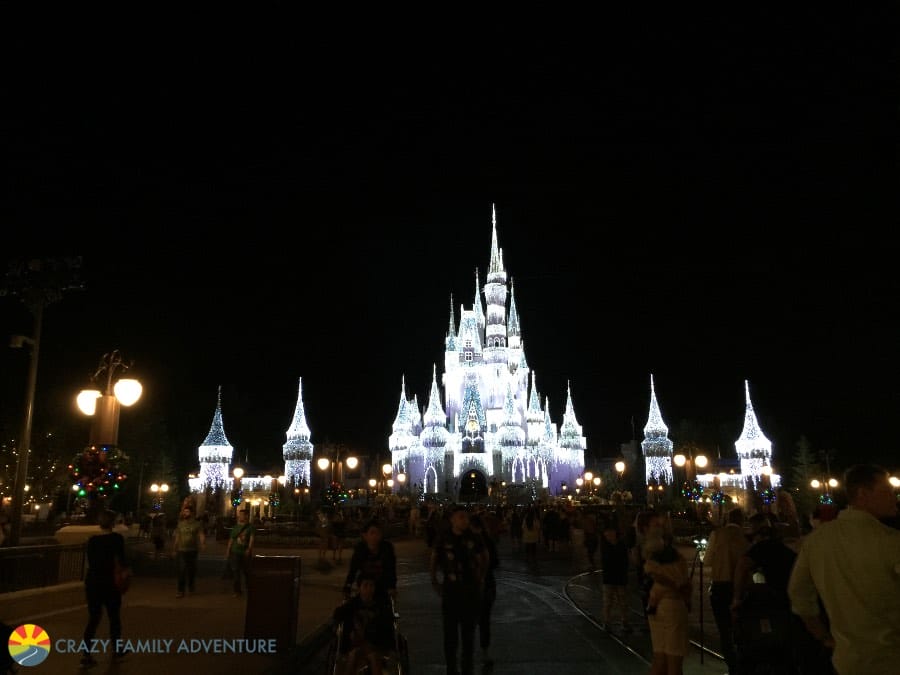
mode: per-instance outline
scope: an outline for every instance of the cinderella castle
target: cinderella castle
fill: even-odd
[[[458,324],[451,296],[449,326],[445,337],[444,370],[439,383],[436,363],[433,368],[429,399],[423,415],[416,396],[408,397],[403,376],[396,415],[388,441],[394,477],[403,473],[408,485],[426,494],[442,492],[458,495],[464,481],[484,489],[489,481],[536,485],[558,496],[584,474],[586,441],[574,411],[570,387],[561,424],[551,421],[548,396],[539,396],[534,371],[529,369],[512,282],[508,279],[498,241],[496,215],[494,210],[489,265],[483,290],[476,269],[474,301],[471,307],[460,306]],[[265,508],[281,486],[310,486],[312,462],[317,459],[305,413],[301,379],[293,419],[282,448],[283,474],[259,476],[235,476],[232,466],[233,448],[226,437],[221,412],[221,388],[210,431],[198,449],[199,471],[188,479],[192,493],[203,494],[210,489],[223,489]],[[696,481],[704,488],[743,490],[757,488],[762,481],[777,488],[781,478],[771,472],[772,447],[760,427],[750,399],[749,383],[745,382],[746,407],[743,432],[735,444],[741,473],[695,473]],[[651,374],[648,418],[640,447],[647,485],[674,485],[673,446],[660,410]]]
[[[420,411],[417,396],[408,399],[404,378],[389,443],[394,474],[404,473],[411,485],[419,485],[425,493],[458,492],[461,476],[483,485],[489,478],[510,483],[532,481],[556,494],[564,484],[572,485],[583,472],[586,441],[574,412],[570,388],[561,425],[551,422],[548,397],[544,397],[542,407],[533,372],[529,370],[512,283],[508,280],[497,235],[496,213],[494,209],[489,266],[483,290],[476,269],[474,300],[470,308],[461,305],[458,325],[451,296],[449,325],[445,340],[444,371],[439,388],[436,363],[433,369],[431,389],[424,415]]]

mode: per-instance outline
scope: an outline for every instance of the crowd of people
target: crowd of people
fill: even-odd
[[[409,532],[425,536],[432,585],[441,609],[444,656],[448,673],[472,674],[478,650],[483,669],[493,666],[491,619],[498,597],[497,571],[503,568],[497,545],[504,536],[509,538],[508,551],[536,573],[538,561],[575,553],[575,546],[584,546],[585,573],[601,575],[603,628],[627,634],[641,618],[627,600],[639,596],[652,649],[651,675],[681,675],[689,648],[689,618],[695,598],[707,591],[721,650],[729,675],[749,675],[762,665],[790,675],[888,675],[900,661],[900,535],[897,525],[897,498],[887,472],[879,466],[857,465],[847,470],[843,481],[848,507],[816,510],[811,532],[787,542],[780,536],[775,514],[764,510],[749,514],[737,506],[724,515],[724,523],[712,531],[701,563],[710,586],[700,590],[694,575],[697,559],[690,561],[676,543],[668,514],[653,508],[641,510],[632,521],[623,510],[601,511],[571,507],[570,503],[536,503],[510,507],[425,503],[415,518],[409,517]],[[359,527],[359,538],[351,547],[344,588],[346,602],[334,612],[345,638],[341,646],[349,673],[364,665],[378,675],[384,658],[398,646],[395,622],[398,603],[397,557],[381,517],[373,517]],[[115,582],[115,570],[126,565],[122,520],[109,510],[100,514],[101,533],[88,539],[85,587],[88,611],[85,640],[93,638],[105,610],[113,640],[122,634],[120,612],[123,588]],[[191,500],[186,499],[170,535],[164,518],[154,519],[148,529],[157,555],[169,543],[177,563],[176,598],[195,590],[197,556],[205,545],[205,528]],[[225,554],[235,596],[243,594],[257,531],[244,508],[228,533]],[[336,516],[329,516],[322,535],[336,562],[342,560],[333,543]],[[92,655],[85,653],[83,664],[93,665]]]

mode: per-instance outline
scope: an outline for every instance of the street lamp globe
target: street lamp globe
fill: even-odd
[[[138,380],[129,378],[124,378],[117,381],[113,388],[114,393],[116,397],[122,405],[128,407],[135,404],[140,398],[142,393],[142,385]]]
[[[591,482],[593,478],[593,473],[587,470],[584,474],[584,481],[587,482]]]
[[[392,488],[394,484],[394,483],[393,479],[388,479],[386,482],[387,486],[390,488]]]
[[[159,485],[155,483],[153,483],[150,487],[150,491],[153,493],[157,493],[160,489]]]
[[[686,456],[680,453],[673,456],[673,460],[674,464],[678,467],[684,467],[686,463]]]
[[[331,462],[328,458],[322,457],[317,460],[317,465],[319,469],[324,471],[329,467]]]
[[[240,467],[235,467],[232,472],[235,479],[241,479],[244,474],[244,470]]]
[[[578,487],[580,487],[583,485],[584,481],[581,477],[577,477],[575,482]]]
[[[830,478],[828,481],[828,485],[833,488],[838,486],[838,481],[834,478]]]
[[[705,468],[708,464],[708,460],[706,456],[701,454],[694,458],[695,466],[700,469]]]
[[[622,461],[617,461],[615,464],[615,470],[619,473],[623,473],[626,467],[624,462]]]
[[[388,463],[385,463],[382,467],[382,473],[386,476],[390,475],[392,472],[392,465]]]
[[[370,478],[372,479],[369,479],[368,483],[371,488],[375,488],[376,484],[377,486],[377,480],[374,478]]]
[[[601,479],[599,476],[593,478],[593,485],[598,488],[601,483]]]
[[[810,486],[815,489],[818,489],[821,485],[820,481],[816,479],[812,479],[810,482]]]
[[[76,396],[76,402],[79,409],[83,414],[90,416],[94,415],[96,411],[96,403],[101,394],[98,390],[90,389],[92,390],[83,390]]]
[[[346,460],[347,467],[352,470],[357,468],[359,462],[358,458],[354,456],[349,456]]]
[[[405,473],[400,472],[397,476],[397,480],[401,485],[406,481],[406,477]]]

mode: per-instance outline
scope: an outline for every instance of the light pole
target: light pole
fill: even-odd
[[[330,468],[331,481],[330,479],[329,490],[335,483],[335,467],[337,467],[337,483],[342,489],[344,480],[343,469],[344,461],[350,470],[354,470],[358,465],[359,461],[357,457],[353,456],[349,456],[342,460],[340,456],[340,447],[335,452],[335,459],[331,459],[327,457],[322,457],[317,460],[317,466],[323,473]],[[326,495],[330,494],[326,489]]]
[[[241,478],[244,474],[244,470],[240,467],[235,467],[232,472],[233,477],[232,488],[232,498],[233,516],[236,516],[236,511],[242,500]]]
[[[19,260],[10,264],[5,281],[0,287],[0,295],[18,296],[33,316],[32,337],[13,335],[9,347],[18,348],[26,345],[31,346],[22,428],[17,444],[16,470],[12,498],[12,513],[8,546],[18,546],[20,542],[25,488],[27,480],[39,352],[41,338],[43,311],[46,306],[62,298],[63,291],[82,288],[77,274],[81,266],[81,257]]]
[[[619,484],[619,489],[622,490],[623,475],[626,468],[625,461],[619,460],[614,465],[616,470]]]
[[[391,463],[386,463],[382,465],[382,473],[384,477],[384,483],[387,488],[387,482],[389,478],[392,474],[393,469]]]
[[[117,461],[120,457],[118,446],[119,417],[121,406],[130,407],[140,399],[143,387],[138,380],[131,378],[117,378],[117,373],[123,373],[132,367],[132,363],[125,363],[119,351],[115,350],[104,355],[91,379],[92,383],[103,383],[103,391],[93,388],[82,390],[76,398],[77,405],[84,414],[92,417],[89,444],[83,452],[75,472],[78,484],[86,491],[88,498],[88,519],[92,520],[99,505],[98,499],[109,495],[110,481],[114,490],[119,488],[118,482],[126,477],[118,472]],[[105,382],[99,378],[105,374]]]
[[[814,489],[823,491],[819,498],[819,502],[823,504],[832,504],[833,500],[830,489],[839,487],[839,482],[834,478],[823,478],[822,480],[814,479],[810,481],[810,486]]]
[[[162,503],[169,490],[169,487],[167,483],[158,484],[154,482],[150,487],[150,491],[153,496],[153,500],[152,509],[159,512],[162,508]]]

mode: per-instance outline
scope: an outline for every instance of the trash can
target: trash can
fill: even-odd
[[[244,637],[248,639],[277,639],[277,652],[283,652],[295,646],[298,627],[298,618],[301,562],[299,556],[254,556],[248,572]]]

